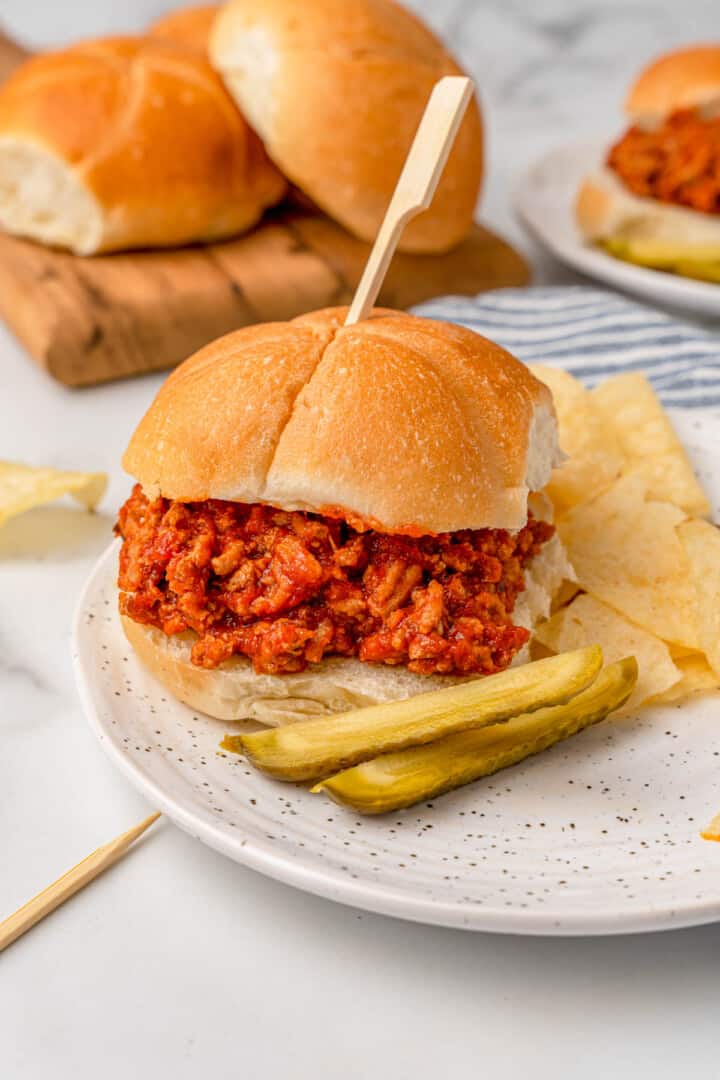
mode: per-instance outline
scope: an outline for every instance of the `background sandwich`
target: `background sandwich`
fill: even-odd
[[[125,631],[141,658],[179,699],[224,720],[251,717],[270,723],[404,697],[454,681],[502,670],[522,655],[534,620],[549,613],[550,597],[570,570],[538,497],[560,455],[551,391],[505,350],[465,328],[380,309],[369,319],[344,328],[345,309],[328,309],[293,320],[248,328],[221,338],[189,359],[169,377],[130,441],[123,465],[139,482],[120,514],[120,604]]]
[[[720,281],[720,44],[677,50],[658,59],[642,73],[630,91],[625,107],[632,126],[611,149],[601,170],[584,181],[577,197],[577,218],[584,235],[619,257],[637,263],[703,279]]]

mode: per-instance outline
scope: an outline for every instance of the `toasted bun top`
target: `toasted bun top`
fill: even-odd
[[[287,0],[233,0],[221,10],[210,35],[210,55],[243,112],[284,174],[320,207],[361,239],[374,240],[433,86],[442,75],[463,73],[441,43],[419,19],[390,0]],[[461,241],[470,228],[482,174],[482,130],[477,102],[471,101],[430,209],[409,224],[401,241],[401,249],[422,252],[444,251]]]
[[[62,51],[38,55],[26,61],[0,89],[0,204],[6,195],[4,171],[19,151],[63,168],[63,184],[81,184],[102,218],[93,234],[73,246],[82,253],[121,247],[170,245],[231,235],[253,225],[265,208],[282,198],[286,185],[201,51],[171,40],[127,36],[86,41]],[[26,169],[15,185],[19,199],[37,207],[37,215],[52,215],[54,209],[39,180]],[[7,213],[7,226],[13,229],[14,213]]]
[[[221,4],[206,4],[172,11],[156,20],[149,27],[147,33],[153,36],[171,39],[185,44],[196,47],[205,52],[207,48],[211,27],[220,9]]]
[[[226,335],[198,352],[170,375],[135,432],[122,462],[150,493],[188,502],[214,498],[346,516],[387,531],[434,533],[469,528],[520,528],[526,521],[528,491],[543,488],[557,459],[557,429],[550,391],[507,351],[466,328],[382,309],[355,326],[344,327],[345,307],[314,312],[288,322],[257,325]]]
[[[626,111],[636,123],[651,125],[662,121],[668,114],[682,109],[703,108],[713,111],[720,108],[720,45],[707,45],[681,49],[661,56],[644,70],[634,84],[626,100]]]

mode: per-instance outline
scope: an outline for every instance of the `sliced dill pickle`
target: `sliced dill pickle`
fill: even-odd
[[[692,260],[682,260],[677,263],[674,268],[675,272],[679,275],[698,280],[716,283],[720,283],[720,259],[713,262],[700,262]]]
[[[222,743],[224,749],[245,754],[255,766],[279,779],[290,781],[317,780],[378,755],[433,741],[459,732],[504,720],[516,715],[570,700],[595,679],[602,665],[602,652],[599,646],[590,646],[404,700],[371,706],[333,716],[305,721],[251,734],[226,736]]]
[[[334,801],[365,814],[379,814],[396,810],[433,797],[514,764],[531,755],[535,754],[601,720],[627,700],[637,681],[638,670],[635,658],[629,657],[604,668],[592,684],[565,704],[556,705],[518,716],[506,722],[454,735],[432,744],[385,755],[363,763],[322,781],[312,788],[312,792],[326,792]]]
[[[659,269],[696,279],[714,282],[720,282],[720,249],[717,245],[692,251],[685,247],[664,242],[643,240],[635,238],[613,237],[602,241],[601,245],[611,254],[624,261],[655,269]]]

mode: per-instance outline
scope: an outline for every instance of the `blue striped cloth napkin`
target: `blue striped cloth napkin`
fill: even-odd
[[[446,296],[414,307],[414,313],[465,325],[499,343],[525,362],[537,362],[567,369],[590,386],[610,375],[629,370],[644,372],[665,405],[695,408],[720,405],[720,335],[677,321],[672,317],[608,291],[581,286],[499,289],[473,298]]]

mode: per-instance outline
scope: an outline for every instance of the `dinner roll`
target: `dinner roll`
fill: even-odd
[[[287,186],[201,52],[172,41],[134,37],[115,37],[82,43],[62,51],[40,55],[25,62],[0,90],[0,223],[6,230],[84,255],[127,248],[172,246],[224,238],[248,230],[283,194]]]
[[[318,206],[360,238],[371,242],[375,238],[433,86],[441,76],[463,74],[459,66],[432,32],[420,20],[391,0],[306,0],[300,5],[294,0],[232,0],[219,13],[210,35],[210,58],[281,171]],[[481,120],[477,102],[472,99],[430,208],[407,225],[400,242],[401,251],[443,252],[460,242],[469,231],[480,187],[483,161]]]
[[[199,49],[206,53],[211,28],[215,18],[220,9],[221,4],[208,4],[174,10],[154,21],[147,30],[148,34],[159,37],[168,38]]]

